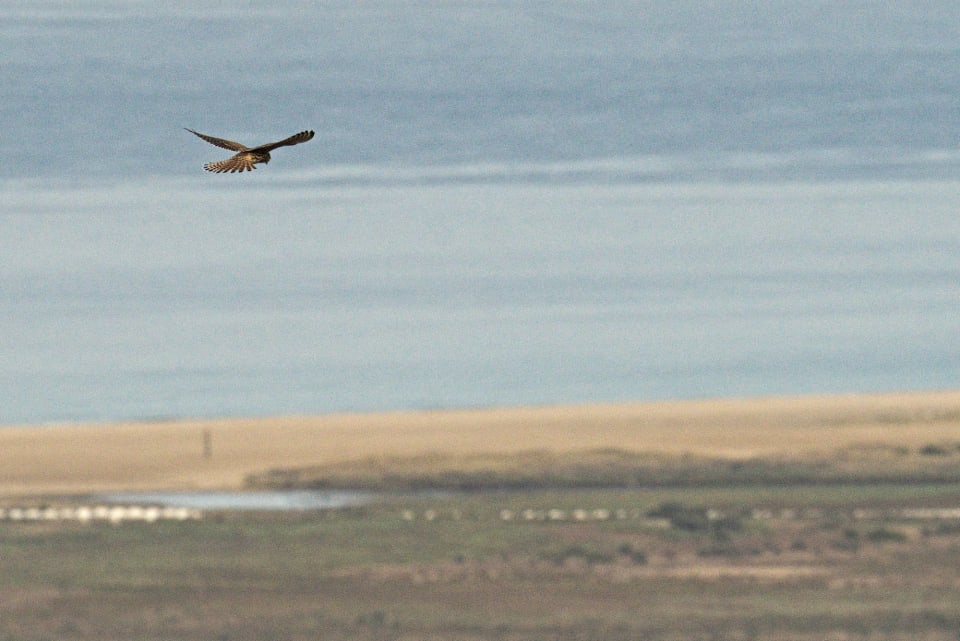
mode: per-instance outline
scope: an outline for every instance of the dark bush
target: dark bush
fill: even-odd
[[[673,527],[682,530],[695,532],[710,530],[710,522],[706,509],[690,507],[674,502],[666,502],[646,514],[653,518],[663,518],[668,519]]]
[[[928,444],[919,449],[919,454],[926,456],[945,456],[949,454],[948,450],[944,447],[934,444]]]
[[[872,543],[893,542],[903,542],[907,540],[907,536],[903,532],[882,527],[878,527],[870,530],[866,533],[865,538]]]
[[[743,529],[743,525],[741,519],[732,515],[728,515],[715,520],[711,521],[710,528],[715,535],[728,535],[734,532],[738,532]]]
[[[635,549],[630,543],[623,543],[618,550],[619,554],[629,559],[635,564],[642,565],[646,564],[647,560],[646,554],[641,550]]]
[[[608,552],[594,548],[581,544],[574,544],[557,551],[544,553],[543,557],[556,563],[560,564],[569,559],[581,559],[590,564],[597,563],[608,563],[614,561],[614,556]]]
[[[851,528],[847,528],[843,530],[841,539],[833,544],[834,548],[842,551],[853,552],[859,551],[861,544],[861,540],[860,533],[855,529]]]

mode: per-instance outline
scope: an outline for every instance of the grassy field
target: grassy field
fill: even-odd
[[[956,505],[956,485],[838,486],[712,489],[554,491],[490,493],[430,499],[401,499],[367,508],[297,514],[241,513],[210,515],[201,522],[126,525],[0,524],[0,638],[9,641],[52,639],[105,640],[176,639],[572,639],[956,639],[960,629],[960,524],[955,520],[905,517],[903,507]]]
[[[471,490],[423,496],[395,495],[361,508],[299,513],[209,512],[202,521],[110,524],[0,522],[0,641],[293,640],[420,640],[511,641],[824,639],[955,640],[960,638],[960,485],[960,394],[934,394],[626,406],[252,421],[155,424],[157,439],[130,455],[125,439],[136,426],[89,426],[34,429],[43,444],[76,443],[77,450],[35,457],[52,463],[53,471],[29,470],[19,477],[4,466],[5,505],[81,501],[82,497],[44,494],[54,489],[240,487],[249,482],[328,486],[362,481],[378,488],[453,487]],[[204,463],[199,432],[214,432],[210,476],[187,471]],[[307,451],[284,460],[287,444],[271,444],[290,425]],[[527,421],[537,438],[506,435]],[[342,451],[313,439],[338,433]],[[190,465],[163,458],[190,448]],[[4,443],[0,433],[0,457],[18,469]],[[264,456],[246,453],[260,434]],[[71,483],[66,455],[75,456],[76,483]],[[28,430],[14,430],[6,444],[29,437]],[[97,434],[90,445],[80,447],[77,434]],[[227,443],[247,428],[243,446]],[[389,426],[398,426],[406,438],[393,440]]]

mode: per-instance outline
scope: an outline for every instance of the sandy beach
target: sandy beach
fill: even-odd
[[[646,452],[741,458],[833,452],[845,447],[878,445],[912,447],[960,440],[960,391],[914,393],[710,400],[597,405],[410,412],[43,426],[8,426],[0,428],[0,496],[18,496],[128,490],[240,489],[247,474],[276,469],[345,462],[373,457],[398,457],[431,454],[507,453],[534,450],[564,452],[610,448]]]

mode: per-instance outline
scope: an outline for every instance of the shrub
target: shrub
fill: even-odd
[[[585,561],[589,564],[600,563],[608,563],[614,560],[613,555],[607,552],[581,544],[574,544],[557,551],[544,553],[542,556],[558,564],[560,564],[569,559],[581,559]]]
[[[889,529],[885,527],[880,527],[869,530],[866,534],[866,539],[872,543],[893,542],[903,542],[907,540],[907,536],[902,532],[897,530]]]
[[[706,509],[689,507],[677,502],[666,502],[646,514],[650,517],[668,519],[675,528],[688,531],[707,531],[710,527],[710,522]]]
[[[626,557],[635,564],[642,565],[646,564],[647,560],[647,556],[642,550],[636,549],[629,543],[624,543],[619,547],[618,551],[620,555]]]
[[[949,454],[948,450],[944,447],[939,445],[933,444],[927,444],[920,448],[919,453],[925,456],[945,456]]]
[[[841,539],[833,544],[834,549],[850,552],[858,552],[861,546],[861,542],[860,533],[855,529],[851,528],[847,528],[843,530]]]
[[[924,528],[923,533],[926,536],[948,536],[960,534],[960,523],[954,522],[943,521],[937,523],[931,527]]]
[[[730,515],[711,521],[710,530],[716,536],[729,536],[730,533],[739,532],[743,529],[742,521],[737,516]]]

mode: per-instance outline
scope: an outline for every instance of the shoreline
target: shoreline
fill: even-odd
[[[704,456],[737,460],[759,457],[792,457],[834,453],[850,447],[893,447],[916,448],[938,443],[960,443],[960,390],[948,391],[743,398],[506,408],[387,412],[383,413],[43,425],[0,427],[0,496],[69,495],[124,491],[243,490],[246,476],[281,469],[433,455],[459,457],[484,454],[507,455],[535,451],[562,453],[613,449],[656,454]]]

